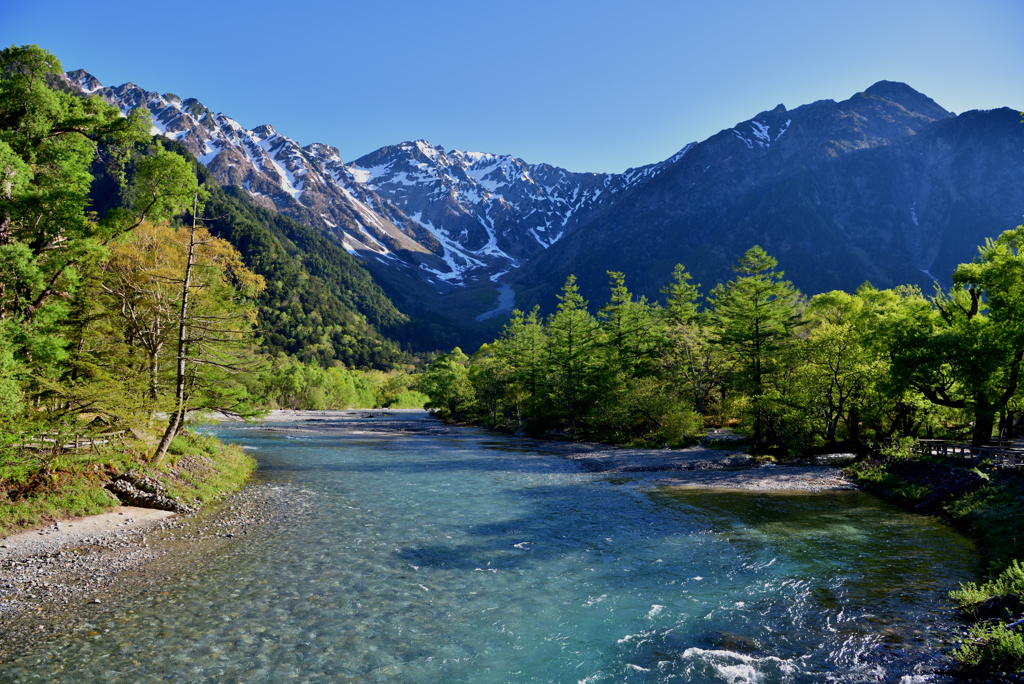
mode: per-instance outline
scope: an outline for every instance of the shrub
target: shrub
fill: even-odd
[[[914,457],[914,449],[917,443],[916,437],[903,437],[897,442],[895,442],[888,447],[882,448],[881,453],[883,456],[895,459],[909,459]]]
[[[389,405],[389,408],[401,409],[406,408],[415,408],[422,409],[430,399],[427,395],[413,390],[406,390],[398,393]]]
[[[927,485],[921,485],[910,482],[903,482],[893,488],[893,494],[906,503],[915,503],[921,501],[931,492],[931,488]]]
[[[960,590],[951,591],[949,595],[960,609],[996,597],[1024,594],[1024,567],[1015,559],[998,577],[979,586],[974,583],[962,584]]]
[[[858,463],[851,466],[847,469],[847,473],[856,481],[861,484],[869,485],[873,485],[884,488],[892,488],[896,486],[900,479],[895,475],[886,471],[884,466],[868,464],[869,463]]]
[[[964,641],[953,653],[955,660],[964,668],[974,670],[983,670],[991,672],[1018,672],[1024,669],[1024,638],[1020,633],[1008,628],[1003,622],[992,626],[976,625],[970,629]]]

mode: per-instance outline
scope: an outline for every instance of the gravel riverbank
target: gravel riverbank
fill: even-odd
[[[41,635],[70,629],[88,633],[92,618],[98,618],[126,595],[149,592],[191,567],[222,545],[243,543],[256,535],[276,533],[280,528],[301,518],[310,507],[310,493],[296,488],[255,484],[225,499],[223,503],[199,516],[181,517],[161,511],[123,507],[115,512],[63,523],[0,540],[0,662],[16,654],[24,655]]]

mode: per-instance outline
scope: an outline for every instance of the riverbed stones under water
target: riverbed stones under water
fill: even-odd
[[[311,503],[311,494],[298,488],[278,485],[249,486],[203,516],[170,518],[142,530],[113,530],[70,543],[54,543],[44,550],[33,548],[29,554],[0,553],[0,661],[29,653],[41,634],[62,632],[61,624],[78,619],[83,615],[98,614],[124,596],[153,590],[165,579],[186,571],[192,558],[213,552],[219,544],[238,542],[266,532],[267,523],[272,523],[275,528],[292,523],[304,515]]]

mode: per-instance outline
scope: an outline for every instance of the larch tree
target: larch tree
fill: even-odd
[[[576,430],[597,396],[600,374],[604,365],[601,327],[587,309],[587,303],[579,293],[574,276],[569,276],[558,297],[559,301],[556,313],[551,316],[547,322],[546,371],[545,384],[547,401],[551,409],[551,415],[563,421],[570,430]]]
[[[768,255],[761,247],[755,245],[744,254],[733,269],[738,276],[724,285],[718,285],[711,291],[710,298],[718,326],[716,342],[735,354],[739,360],[737,385],[750,396],[753,403],[754,439],[759,446],[763,445],[764,423],[768,410],[764,403],[767,376],[772,371],[780,350],[791,338],[792,331],[799,322],[798,313],[799,292],[787,281],[783,280],[784,272],[776,270],[777,260]]]
[[[159,464],[190,411],[216,410],[242,416],[256,415],[259,411],[251,405],[246,387],[238,381],[237,375],[255,365],[253,332],[257,311],[251,300],[265,288],[265,279],[244,267],[240,254],[227,241],[214,237],[197,223],[201,190],[194,195],[191,224],[175,231],[175,245],[183,256],[183,268],[172,281],[180,288],[175,322],[175,361],[174,390],[168,424],[154,454],[154,463]]]

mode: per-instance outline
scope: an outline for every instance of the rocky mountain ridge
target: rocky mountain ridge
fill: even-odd
[[[793,283],[809,294],[836,289],[851,291],[867,280],[879,288],[914,283],[930,294],[936,281],[948,284],[955,265],[973,259],[984,240],[1020,224],[1024,206],[1024,129],[1015,110],[974,111],[955,116],[905,84],[882,81],[842,102],[824,100],[788,110],[781,105],[695,145],[683,158],[631,195],[531,261],[507,279],[517,290],[517,306],[552,306],[556,289],[569,273],[577,275],[584,296],[602,302],[608,288],[607,270],[622,271],[634,292],[657,298],[675,263],[683,263],[707,289],[732,277],[731,266],[748,247],[758,243],[777,259]]]
[[[545,164],[529,164],[513,156],[451,150],[421,140],[387,146],[346,164],[334,147],[318,143],[302,146],[266,125],[247,130],[228,116],[213,113],[196,100],[146,91],[132,84],[106,88],[84,70],[68,73],[68,81],[85,93],[96,93],[127,111],[144,105],[152,115],[154,131],[183,143],[222,184],[239,186],[256,202],[326,232],[364,263],[400,300],[408,294],[419,306],[479,320],[506,311],[512,300],[520,309],[539,303],[549,310],[566,275],[574,273],[588,299],[604,301],[608,270],[624,271],[631,289],[655,299],[678,261],[708,286],[732,277],[729,267],[748,246],[758,243],[779,259],[781,268],[806,292],[854,288],[867,279],[881,287],[914,282],[930,292],[934,278],[947,278],[957,263],[973,258],[976,245],[1019,223],[1024,204],[1024,129],[1011,109],[954,115],[906,84],[881,81],[843,101],[822,100],[788,110],[783,104],[684,148],[665,161],[616,174],[577,173]],[[484,315],[491,295],[451,295],[484,287],[491,293],[499,280],[505,292],[498,307]]]
[[[319,143],[302,146],[267,124],[248,130],[226,115],[213,112],[196,100],[147,91],[131,83],[107,88],[85,70],[67,72],[68,82],[84,94],[97,94],[127,112],[145,106],[152,116],[153,132],[181,142],[222,184],[242,187],[256,203],[307,223],[335,237],[350,253],[377,264],[403,270],[442,291],[477,280],[495,280],[556,242],[629,189],[656,176],[671,160],[618,174],[575,173],[545,164],[529,164],[512,156],[444,149],[422,140],[385,147],[346,165],[335,147]]]

